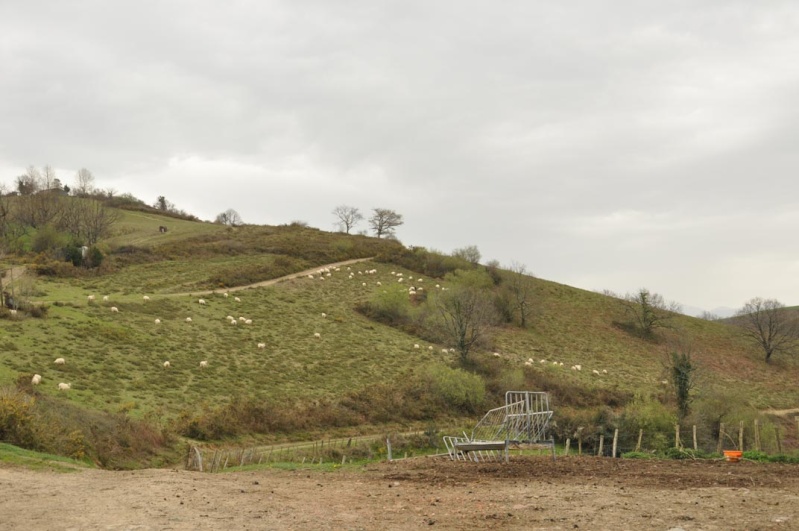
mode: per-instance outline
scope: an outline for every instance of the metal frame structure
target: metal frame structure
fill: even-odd
[[[548,393],[544,392],[518,391],[508,391],[505,396],[505,405],[488,411],[473,429],[470,435],[464,432],[463,437],[444,436],[444,442],[451,460],[492,461],[499,460],[503,455],[506,462],[509,458],[509,450],[511,446],[530,445],[549,446],[552,450],[553,461],[555,457],[554,438],[547,438],[547,428],[553,413],[549,407]]]

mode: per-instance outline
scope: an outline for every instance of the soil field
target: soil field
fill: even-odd
[[[799,529],[799,466],[786,464],[732,463],[721,461],[657,461],[578,457],[559,458],[554,464],[548,457],[512,457],[510,464],[453,462],[445,458],[418,458],[330,472],[311,469],[288,471],[275,469],[217,474],[161,469],[126,472],[88,470],[66,473],[31,471],[18,468],[0,468],[0,529],[137,529],[295,529],[299,530],[340,529],[545,529],[750,530]]]

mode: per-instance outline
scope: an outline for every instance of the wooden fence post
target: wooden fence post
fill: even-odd
[[[618,433],[618,429],[619,428],[615,429],[614,434],[612,446],[612,457],[615,458],[616,456],[617,449]]]
[[[680,425],[676,423],[675,428],[675,448],[680,449],[682,448],[680,437]]]
[[[779,428],[776,424],[775,427],[775,434],[778,450],[778,454],[782,454],[782,448],[781,437]]]
[[[599,446],[597,455],[600,456],[604,455],[603,454],[603,451],[604,435],[602,434],[599,439]]]
[[[739,435],[738,439],[739,443],[738,446],[738,450],[743,451],[744,451],[744,421],[740,421],[739,424]]]
[[[758,419],[754,419],[754,449],[759,452],[761,449],[760,432]]]
[[[717,453],[721,453],[723,448],[723,442],[725,435],[725,427],[724,423],[720,423],[719,430],[719,439],[717,449]]]
[[[643,429],[639,429],[639,433],[637,443],[635,448],[635,452],[639,452],[641,447],[642,440],[643,434]]]
[[[388,461],[392,461],[393,460],[392,455],[392,451],[390,439],[387,435],[386,439],[387,451],[387,455]]]
[[[570,447],[570,440],[568,437],[565,442],[564,452],[564,456],[568,456]]]
[[[582,454],[582,433],[583,427],[579,427],[577,432],[578,436],[578,455],[581,456]]]
[[[693,438],[693,447],[694,451],[698,451],[697,431],[697,427],[695,424],[692,426]]]

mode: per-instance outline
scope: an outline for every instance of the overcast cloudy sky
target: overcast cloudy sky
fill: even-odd
[[[367,212],[376,207],[395,209],[406,219],[396,234],[403,243],[446,251],[477,244],[485,260],[522,263],[538,277],[588,289],[628,292],[644,286],[682,304],[704,308],[739,307],[752,296],[774,297],[787,304],[799,304],[799,6],[796,1],[504,1],[189,1],[163,0],[111,1],[5,0],[0,3],[0,181],[9,184],[30,165],[53,165],[60,179],[70,185],[79,167],[91,169],[99,187],[130,193],[152,204],[159,195],[205,220],[231,207],[248,223],[277,224],[298,220],[333,231],[332,208],[343,203]]]

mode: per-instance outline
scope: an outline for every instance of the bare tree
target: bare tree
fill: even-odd
[[[760,346],[765,354],[765,361],[768,363],[775,352],[791,352],[799,342],[799,323],[794,312],[785,308],[784,304],[774,299],[764,299],[757,297],[748,301],[736,314],[735,324],[739,324],[747,337]]]
[[[452,256],[465,260],[473,264],[478,264],[481,258],[481,254],[477,246],[473,245],[457,249],[452,252]]]
[[[531,275],[527,271],[526,266],[522,264],[514,262],[509,269],[510,274],[506,285],[511,295],[511,299],[515,312],[518,316],[519,320],[519,324],[521,328],[526,328],[528,324],[528,319],[533,310],[533,287],[530,281]]]
[[[55,171],[50,165],[45,165],[41,173],[41,190],[48,191],[54,189],[57,179]]]
[[[75,182],[75,195],[82,197],[90,195],[94,190],[94,185],[95,179],[92,173],[87,168],[82,168],[76,173]]]
[[[344,205],[341,205],[334,208],[332,212],[334,216],[338,219],[338,224],[340,229],[349,234],[351,229],[359,222],[363,219],[363,217],[358,208]]]
[[[471,349],[485,339],[490,329],[498,320],[492,304],[486,293],[482,290],[476,288],[464,286],[442,293],[438,301],[438,309],[441,316],[444,330],[448,338],[452,341],[460,355],[461,362],[466,365]]]
[[[108,236],[114,224],[119,221],[121,214],[119,210],[106,207],[102,202],[95,200],[81,200],[84,204],[83,209],[82,235],[84,239],[84,243],[90,246],[96,244],[98,240]]]
[[[655,329],[668,327],[669,322],[680,309],[680,305],[675,302],[667,302],[660,294],[652,293],[647,288],[642,288],[633,294],[627,294],[622,300],[624,303],[628,314],[632,318],[634,326],[639,329],[642,334],[649,336],[654,334]]]
[[[243,224],[243,222],[239,214],[233,209],[229,209],[217,215],[214,222],[218,224],[221,224],[233,227]]]
[[[391,209],[376,208],[373,211],[373,216],[368,221],[372,229],[377,237],[380,238],[383,236],[393,236],[396,228],[404,223],[402,216]]]

